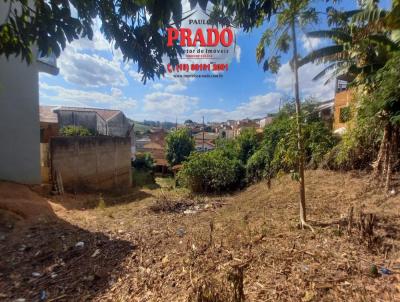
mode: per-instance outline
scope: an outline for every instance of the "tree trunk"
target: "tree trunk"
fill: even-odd
[[[298,159],[299,187],[300,200],[299,204],[300,208],[299,219],[300,217],[300,224],[301,228],[308,227],[312,230],[311,226],[306,223],[306,211],[305,190],[304,167],[304,144],[302,135],[301,118],[301,109],[299,89],[298,66],[298,62],[297,45],[296,38],[295,21],[293,17],[291,24],[292,37],[293,49],[293,69],[295,77],[295,83],[294,87],[295,91],[296,118],[297,126],[297,132],[298,154],[299,152]]]
[[[387,124],[384,129],[383,137],[381,142],[380,147],[376,161],[372,165],[374,169],[373,177],[376,178],[381,174],[383,166],[384,166],[385,160],[384,160],[386,155],[387,141],[389,129],[390,124]]]

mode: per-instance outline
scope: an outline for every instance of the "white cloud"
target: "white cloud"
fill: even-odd
[[[235,55],[237,63],[240,63],[241,53],[241,49],[239,45],[237,43],[235,50]]]
[[[86,87],[117,86],[124,86],[128,84],[127,79],[117,60],[109,60],[103,57],[96,55],[91,55],[83,53],[80,53],[73,48],[67,48],[62,54],[58,60],[61,76],[68,82]]]
[[[188,83],[193,81],[196,79],[193,77],[174,77],[174,75],[169,73],[168,72],[165,76],[165,80],[166,79],[170,82],[168,83],[170,84],[166,85],[165,90],[167,92],[176,92],[183,91],[187,89]]]
[[[316,98],[322,101],[328,99],[333,98],[334,92],[334,82],[332,81],[325,86],[324,84],[328,78],[324,78],[317,81],[312,80],[323,68],[323,66],[312,63],[308,63],[299,69],[299,78],[300,92],[303,97],[307,97],[311,96]],[[286,63],[280,68],[277,75],[275,79],[275,88],[279,91],[293,95],[294,77],[289,63]]]
[[[133,70],[129,70],[128,74],[136,81],[141,83],[142,81],[142,79],[143,75]]]
[[[174,94],[166,92],[156,92],[145,95],[144,102],[143,111],[148,112],[152,120],[175,120],[176,116],[178,116],[186,114],[196,106],[199,100],[197,97],[190,97],[192,96]]]
[[[310,52],[316,49],[321,44],[322,40],[318,38],[312,38],[305,36],[307,35],[302,35],[301,38],[303,49],[307,51],[308,52]]]
[[[152,86],[153,89],[158,90],[160,90],[165,86],[161,83],[153,83]]]
[[[109,93],[104,93],[96,91],[89,91],[65,88],[61,86],[51,85],[41,82],[40,83],[40,99],[41,103],[48,103],[62,105],[93,107],[102,107],[122,110],[133,109],[137,106],[137,101],[129,97],[124,96],[122,91],[117,88],[111,88]]]
[[[95,19],[94,21],[93,32],[93,37],[91,41],[87,38],[83,38],[76,40],[75,40],[70,44],[68,45],[78,50],[90,50],[105,51],[109,51],[111,50],[111,46],[109,42],[105,39],[104,35],[101,33],[100,29],[101,25],[101,21],[99,19]]]
[[[262,95],[258,95],[250,97],[248,101],[240,104],[235,109],[231,111],[220,109],[215,108],[207,109],[201,109],[194,111],[191,117],[195,120],[200,120],[203,115],[208,121],[223,121],[229,119],[257,118],[265,116],[267,113],[276,112],[279,108],[279,104],[283,94],[277,92],[273,92]]]

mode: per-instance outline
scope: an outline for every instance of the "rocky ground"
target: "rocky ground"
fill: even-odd
[[[400,197],[395,195],[388,197],[370,183],[367,177],[358,174],[321,171],[310,171],[306,174],[308,218],[315,232],[298,229],[297,185],[287,175],[275,180],[269,190],[265,183],[256,184],[241,192],[224,196],[193,196],[183,191],[177,191],[166,188],[134,190],[125,196],[85,195],[46,196],[16,184],[0,183],[0,300],[7,301],[189,301],[226,301],[243,298],[252,301],[400,301]]]

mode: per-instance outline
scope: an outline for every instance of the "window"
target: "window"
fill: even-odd
[[[341,123],[345,123],[349,121],[351,117],[350,107],[348,105],[347,107],[343,107],[338,110],[340,110],[339,117],[339,122]]]

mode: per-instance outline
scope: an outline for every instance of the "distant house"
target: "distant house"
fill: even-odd
[[[211,143],[212,142],[205,141],[204,143],[201,141],[196,141],[195,144],[195,150],[200,152],[203,151],[210,151],[214,149],[215,149],[215,144]]]
[[[136,149],[136,153],[150,153],[154,159],[156,171],[158,170],[164,172],[165,172],[168,166],[168,163],[165,156],[165,140],[167,133],[164,129],[160,128],[152,128],[149,134],[137,140]]]
[[[215,129],[215,131],[221,139],[222,138],[231,139],[235,136],[234,135],[233,127],[228,125],[225,123],[224,123],[220,125]]]
[[[259,124],[260,128],[265,128],[265,127],[273,122],[273,117],[271,116],[267,116],[259,120]]]
[[[333,130],[335,133],[342,134],[346,131],[347,123],[351,119],[350,112],[350,105],[353,100],[353,94],[351,90],[352,89],[348,89],[348,84],[354,79],[347,75],[342,75],[338,77],[337,76],[335,89],[334,108],[334,115]]]
[[[193,136],[195,141],[195,149],[198,151],[209,151],[215,149],[215,140],[219,138],[219,134],[218,133],[210,132],[199,132]]]
[[[333,125],[334,109],[334,99],[330,100],[329,100],[319,103],[315,110],[318,114],[318,116],[325,124],[329,129],[331,129]]]
[[[259,128],[259,124],[256,122],[252,120],[248,119],[244,119],[242,120],[236,121],[233,127],[234,134],[234,138],[235,137],[239,136],[241,132],[242,132],[246,129],[255,129]]]

